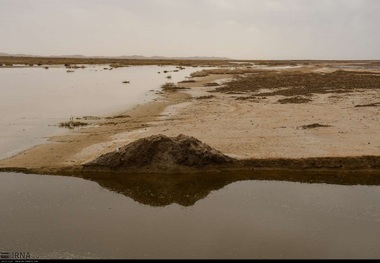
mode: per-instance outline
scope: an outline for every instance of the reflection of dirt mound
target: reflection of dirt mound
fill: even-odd
[[[281,181],[308,183],[320,183],[342,185],[380,185],[380,176],[379,172],[374,172],[330,171],[317,172],[293,171],[256,171],[249,171],[218,173],[209,173],[205,174],[201,173],[183,174],[130,174],[126,175],[121,173],[86,173],[83,178],[96,182],[101,186],[107,189],[129,197],[142,204],[156,207],[170,205],[175,203],[184,206],[192,206],[198,201],[204,199],[213,191],[217,191],[232,183],[249,180],[258,180]]]
[[[85,179],[97,182],[101,186],[112,191],[125,195],[140,203],[151,206],[166,206],[175,203],[184,206],[192,206],[198,201],[207,197],[211,191],[216,191],[231,183],[242,180],[240,177],[236,178],[234,176],[215,173],[201,174],[203,173],[179,174],[128,174],[128,175],[110,172],[111,173],[86,173]]]
[[[119,170],[130,170],[169,171],[181,169],[204,168],[207,166],[214,166],[226,164],[232,162],[232,159],[198,140],[192,137],[181,135],[174,137],[169,137],[162,135],[157,135],[146,138],[143,138],[113,152],[103,155],[84,166],[86,170],[93,168],[106,168]]]

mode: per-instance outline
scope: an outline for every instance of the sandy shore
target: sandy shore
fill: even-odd
[[[125,113],[125,118],[111,118],[94,121],[94,126],[82,128],[64,136],[51,137],[48,144],[37,146],[18,155],[0,162],[0,168],[12,167],[46,171],[81,165],[96,158],[101,154],[109,152],[138,139],[152,135],[161,134],[172,136],[183,134],[195,137],[216,149],[234,158],[243,159],[255,158],[259,159],[284,158],[335,157],[380,156],[380,107],[375,105],[380,101],[380,90],[372,89],[355,91],[343,94],[313,94],[311,102],[305,103],[278,103],[284,97],[280,95],[245,99],[239,99],[242,95],[237,93],[213,92],[216,87],[203,87],[207,83],[228,81],[234,76],[226,74],[219,74],[196,78],[196,82],[179,84],[188,89],[165,92],[160,99],[137,107]],[[332,69],[321,67],[306,67],[291,70],[310,72],[328,72]],[[360,105],[367,105],[375,102],[374,107],[354,107]],[[324,127],[306,126],[317,123]]]

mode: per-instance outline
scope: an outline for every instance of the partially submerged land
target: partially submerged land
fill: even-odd
[[[166,65],[189,66],[219,66],[228,64],[230,60],[200,60],[194,59],[190,60],[160,59],[134,59],[112,58],[102,58],[80,57],[36,57],[30,56],[24,57],[20,56],[16,57],[10,56],[0,56],[0,66],[8,67],[13,65],[36,66],[45,66],[64,65],[68,67],[72,66],[73,68],[77,68],[77,65],[101,65],[99,64],[108,65],[111,67],[124,67],[128,66],[151,65]]]
[[[369,170],[376,173],[380,168],[380,63],[375,61],[366,62],[282,61],[270,61],[235,63],[225,61],[181,62],[169,61],[165,63],[217,66],[217,69],[197,72],[190,81],[165,85],[160,99],[139,106],[118,116],[102,118],[88,116],[80,119],[90,125],[65,135],[50,138],[50,143],[32,148],[14,157],[0,161],[1,170],[14,170],[37,173],[83,175],[100,171],[124,173],[180,173],[267,170],[323,170],[338,171]],[[50,63],[74,63],[67,60]],[[123,64],[135,65],[130,61]],[[17,61],[17,63],[32,61]]]

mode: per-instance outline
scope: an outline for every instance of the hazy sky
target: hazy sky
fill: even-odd
[[[0,52],[13,53],[24,53],[36,55],[68,55],[77,54],[90,55],[203,56],[223,56],[240,59],[380,59],[380,0],[0,0]]]

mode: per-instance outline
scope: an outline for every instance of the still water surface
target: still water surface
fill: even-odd
[[[185,188],[181,181],[159,190],[144,182],[127,184],[123,194],[111,190],[110,182],[103,181],[101,186],[94,179],[90,181],[79,178],[8,173],[0,173],[0,250],[5,251],[26,251],[31,253],[32,257],[47,258],[380,258],[380,186],[347,186],[268,181],[243,181],[231,183],[205,183],[202,188],[188,189],[193,184],[187,183]],[[165,195],[165,202],[157,204],[157,190]],[[193,200],[188,203],[177,200]]]
[[[189,67],[174,73],[176,66],[140,66],[117,68],[110,71],[108,66],[87,66],[83,69],[77,69],[71,73],[67,73],[67,69],[63,67],[52,67],[47,70],[39,67],[15,68],[0,68],[0,159],[6,158],[35,145],[45,142],[47,137],[65,131],[57,126],[60,122],[69,120],[70,117],[94,116],[107,116],[124,112],[136,105],[153,99],[157,97],[156,93],[165,82],[177,82],[182,80],[193,72],[200,69]],[[123,84],[122,81],[129,81],[129,84]],[[172,71],[164,75],[163,71]],[[169,74],[172,79],[166,79]]]

